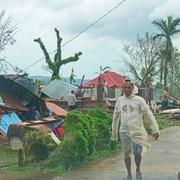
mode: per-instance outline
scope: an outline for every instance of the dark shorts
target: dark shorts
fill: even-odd
[[[76,109],[76,105],[72,106],[69,106],[69,109],[70,111]]]
[[[168,100],[163,100],[162,103],[162,107],[161,105],[162,110],[168,109]]]

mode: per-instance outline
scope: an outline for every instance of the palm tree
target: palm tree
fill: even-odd
[[[98,74],[98,82],[99,84],[103,84],[103,80],[104,82],[102,75],[103,74],[107,72],[112,68],[108,66],[105,67],[99,66],[99,72],[95,72],[95,74]]]
[[[173,95],[175,98],[178,94],[178,90],[180,93],[180,70],[179,72],[180,66],[180,51],[179,53],[178,49],[175,48],[172,54],[172,60],[170,66],[169,74],[167,80],[168,78],[169,86],[171,87],[170,89],[170,93],[172,93],[173,91]]]
[[[156,34],[154,37],[154,39],[158,38],[162,38],[165,39],[166,46],[165,49],[165,55],[164,62],[162,62],[163,70],[164,86],[168,85],[167,84],[168,66],[171,61],[172,58],[171,58],[173,50],[173,45],[171,39],[172,36],[180,32],[180,29],[176,29],[178,28],[176,27],[180,25],[180,18],[173,19],[173,17],[172,16],[168,16],[166,20],[160,19],[153,21],[152,24],[157,27],[160,31],[160,33]]]

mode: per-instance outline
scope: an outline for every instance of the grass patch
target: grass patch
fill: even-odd
[[[177,125],[178,124],[174,121],[166,117],[156,117],[157,122],[159,126],[160,131],[161,130],[165,128]],[[144,121],[144,125],[146,130],[148,134],[151,134],[151,130],[147,121]]]
[[[42,169],[43,174],[50,174],[57,175],[61,175],[66,172],[65,168],[61,166],[53,168],[46,168]]]
[[[2,172],[9,173],[30,174],[36,172],[38,172],[37,164],[33,164],[26,166],[26,165],[22,167],[18,167],[18,152],[13,150],[8,146],[3,146],[5,147],[0,147],[0,171]]]
[[[122,150],[121,144],[118,144],[118,147],[114,150],[106,150],[108,149],[103,150],[100,152],[98,152],[94,153],[94,154],[90,160],[88,161],[94,161],[92,162],[102,160],[104,158],[106,158],[121,152]]]
[[[0,164],[1,168],[3,166],[8,166],[14,164],[18,163],[17,162],[17,158],[18,158],[17,154],[19,154],[15,151],[12,151],[9,146],[5,146],[3,147],[4,146],[0,147]]]
[[[38,172],[37,165],[38,164],[34,165],[30,165],[21,167],[18,167],[17,163],[16,165],[8,167],[9,168],[5,168],[4,167],[3,172],[8,173],[12,173],[25,174],[29,174],[33,173]]]

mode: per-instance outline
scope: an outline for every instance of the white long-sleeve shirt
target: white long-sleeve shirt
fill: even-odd
[[[75,106],[77,102],[76,96],[74,94],[70,94],[67,98],[68,106]]]
[[[128,135],[134,142],[143,146],[149,147],[150,146],[147,142],[147,134],[143,124],[143,122],[144,118],[148,122],[153,133],[159,132],[159,130],[158,125],[154,116],[143,98],[139,96],[133,95],[130,96],[130,97],[126,97],[125,95],[120,97],[119,97],[116,103],[113,117],[112,128],[112,134],[111,138],[112,140],[116,140],[118,139],[119,125],[120,123],[120,132],[126,132]]]

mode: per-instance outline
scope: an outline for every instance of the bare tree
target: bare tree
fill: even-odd
[[[8,69],[8,65],[4,59],[0,59],[0,72],[3,72],[1,73],[6,74]]]
[[[0,15],[0,53],[4,50],[5,50],[6,47],[10,45],[13,45],[15,42],[14,36],[17,32],[17,27],[13,26],[12,23],[12,18],[13,20],[12,16],[6,16],[6,12],[5,10],[1,10]],[[1,58],[0,61],[0,72],[7,73],[8,68],[9,64],[5,60],[5,58]]]
[[[158,39],[154,40],[153,37],[146,33],[144,38],[137,37],[137,42],[135,46],[129,46],[125,45],[124,48],[125,55],[124,58],[125,58],[124,61],[126,65],[129,72],[134,76],[134,80],[136,80],[142,86],[147,86],[159,72],[160,56],[159,54],[162,47],[162,44],[160,40]]]
[[[12,18],[13,20],[12,16],[10,16],[6,17],[6,13],[5,10],[2,10],[0,13],[0,52],[4,50],[6,46],[11,45],[13,45],[15,42],[14,35],[15,35],[17,31],[17,27],[13,26],[12,23]]]

